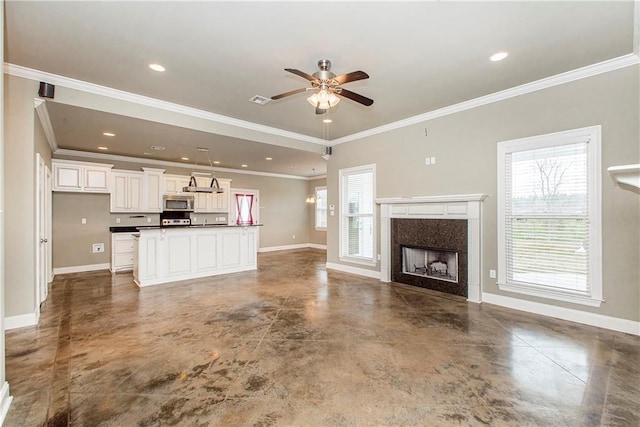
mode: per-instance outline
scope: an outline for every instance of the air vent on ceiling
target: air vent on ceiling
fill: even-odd
[[[153,145],[149,147],[151,148],[151,149],[159,151],[163,151],[167,148],[163,146]]]
[[[271,99],[258,95],[256,95],[249,99],[249,101],[260,105],[264,105],[271,101]]]

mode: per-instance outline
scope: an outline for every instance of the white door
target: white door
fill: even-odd
[[[47,185],[47,168],[41,156],[37,152],[36,156],[37,168],[37,188],[36,211],[36,248],[36,309],[39,313],[40,305],[46,300],[48,293],[48,287],[49,267],[48,256],[49,238],[47,214],[48,208]]]

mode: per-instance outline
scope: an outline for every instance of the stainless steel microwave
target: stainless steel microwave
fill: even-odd
[[[194,211],[195,199],[193,195],[163,195],[163,211],[175,211],[190,212]]]

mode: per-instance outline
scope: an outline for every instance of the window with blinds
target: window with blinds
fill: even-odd
[[[341,210],[340,233],[340,249],[341,259],[351,262],[370,264],[375,264],[374,254],[375,250],[375,223],[374,219],[375,207],[375,164],[356,168],[344,169],[340,171],[341,194],[340,201]]]
[[[325,230],[327,226],[327,191],[326,187],[316,187],[315,192],[316,199],[315,210],[315,228],[319,230]]]
[[[504,289],[577,302],[592,301],[601,299],[599,219],[600,204],[599,199],[599,165],[599,127],[595,127],[506,142],[499,144],[499,286]]]

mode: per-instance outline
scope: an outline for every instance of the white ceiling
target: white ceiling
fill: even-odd
[[[336,139],[571,70],[634,52],[634,5],[632,1],[574,2],[123,2],[6,1],[5,62],[161,100],[297,134],[302,138]],[[277,141],[268,144],[182,128],[54,103],[48,106],[59,147],[96,152],[106,121],[116,130],[108,153],[144,157],[152,140],[172,148],[163,154],[153,153],[150,158],[179,161],[179,156],[195,157],[194,146],[206,145],[231,169],[245,162],[251,170],[306,176],[324,172],[325,165],[319,154],[321,146],[314,150],[279,147]],[[371,79],[345,84],[346,88],[375,100],[370,108],[345,99],[329,113],[334,123],[324,127],[303,93],[260,106],[247,101],[256,94],[266,97],[307,86],[307,81],[282,69],[295,68],[311,74],[316,71],[318,59],[331,59],[336,75],[363,69]],[[502,50],[510,52],[503,62],[489,62],[489,55]],[[159,74],[146,67],[150,62],[162,63],[168,71]]]

